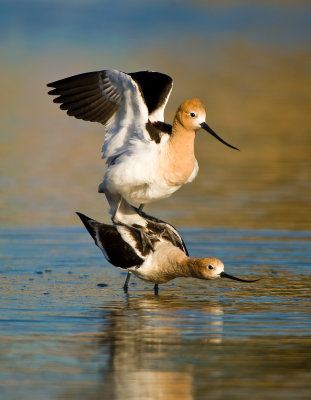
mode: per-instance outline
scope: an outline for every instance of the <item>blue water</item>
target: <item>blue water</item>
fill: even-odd
[[[276,2],[242,2],[238,4],[212,2],[206,5],[202,2],[172,1],[136,1],[125,3],[119,0],[115,1],[48,1],[33,0],[29,1],[14,0],[1,2],[0,33],[2,44],[9,44],[11,52],[18,51],[26,52],[33,51],[44,51],[59,46],[89,49],[97,49],[103,51],[132,51],[136,49],[166,48],[171,46],[183,48],[183,42],[187,47],[184,51],[191,53],[192,48],[206,50],[209,46],[218,44],[231,38],[248,40],[260,44],[285,48],[307,46],[310,42],[311,27],[310,23],[311,11],[310,4],[304,3],[298,5],[290,2],[283,4]]]
[[[124,272],[109,265],[83,228],[3,229],[0,234],[1,255],[0,361],[1,398],[6,399],[63,399],[157,399],[161,398],[200,399],[213,398],[306,399],[310,397],[311,360],[310,356],[311,306],[310,286],[311,268],[311,232],[269,231],[252,231],[188,229],[182,232],[192,256],[216,256],[223,260],[227,272],[242,277],[262,277],[260,282],[246,284],[225,280],[206,282],[193,279],[178,279],[160,287],[159,297],[154,295],[152,286],[133,277],[127,294],[123,293]]]

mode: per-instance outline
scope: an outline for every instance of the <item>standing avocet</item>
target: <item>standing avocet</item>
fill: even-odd
[[[158,72],[144,71],[126,73],[115,70],[103,70],[80,74],[47,84],[54,89],[48,93],[57,96],[54,100],[69,115],[80,119],[103,123],[106,133],[103,149],[103,158],[106,158],[108,167],[103,180],[99,187],[99,192],[105,193],[111,208],[111,214],[115,216],[122,197],[132,204],[140,205],[140,211],[144,204],[168,197],[184,184],[192,181],[198,173],[198,165],[194,152],[195,132],[202,128],[229,147],[236,149],[218,136],[205,122],[206,111],[202,102],[196,98],[183,102],[177,110],[172,126],[164,122],[164,110],[172,89],[172,79],[167,75]]]
[[[235,277],[224,272],[224,265],[220,260],[211,257],[205,258],[193,258],[189,257],[186,247],[180,234],[168,223],[142,213],[145,223],[144,227],[145,233],[149,238],[152,243],[153,248],[143,246],[136,229],[130,226],[111,225],[103,224],[80,213],[77,214],[94,240],[96,245],[101,249],[105,257],[112,265],[128,271],[127,277],[124,286],[124,290],[127,291],[130,277],[132,273],[143,280],[154,284],[154,290],[157,295],[158,291],[158,285],[179,277],[191,277],[206,280],[210,280],[218,278],[227,278],[243,282],[254,282],[260,279],[248,280]],[[165,234],[170,229],[170,235]],[[163,229],[164,224],[167,229]]]

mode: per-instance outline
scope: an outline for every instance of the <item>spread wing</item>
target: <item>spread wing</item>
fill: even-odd
[[[164,110],[172,90],[173,85],[173,81],[171,77],[165,74],[157,72],[151,71],[137,71],[139,72],[129,73],[129,74],[139,85],[142,91],[145,102],[148,108],[149,120],[152,122],[164,122]]]
[[[127,74],[116,70],[104,70],[80,74],[54,82],[46,86],[55,88],[48,93],[57,96],[53,102],[61,104],[60,108],[67,111],[68,115],[88,121],[99,122],[104,125],[106,133],[105,142],[103,147],[104,157],[114,157],[123,152],[130,140],[145,140],[150,141],[150,137],[146,128],[149,118],[163,117],[165,106],[172,88],[172,79],[166,75],[157,72],[145,71],[136,72]]]

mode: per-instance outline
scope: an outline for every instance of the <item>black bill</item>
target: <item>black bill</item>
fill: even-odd
[[[228,274],[224,272],[221,272],[220,275],[221,278],[226,278],[242,282],[255,282],[260,280],[262,279],[248,280],[247,280],[239,278],[236,277]]]
[[[202,124],[201,122],[201,127],[204,129],[217,139],[221,142],[227,146],[236,150],[240,150],[239,149],[231,145],[218,136],[204,121]]]

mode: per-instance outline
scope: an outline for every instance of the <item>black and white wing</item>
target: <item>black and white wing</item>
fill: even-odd
[[[57,96],[53,101],[61,104],[60,108],[67,111],[68,115],[88,121],[98,122],[104,125],[106,133],[105,142],[103,147],[104,157],[114,157],[122,153],[130,141],[135,140],[141,141],[145,140],[150,141],[150,136],[146,127],[147,121],[164,121],[164,109],[172,88],[172,79],[165,74],[149,71],[141,71],[128,74],[117,70],[103,70],[80,74],[50,83],[46,86],[53,88],[48,94]]]
[[[137,231],[123,227],[115,226],[101,223],[81,213],[77,212],[77,214],[81,220],[96,244],[102,251],[106,259],[113,265],[125,269],[135,266],[141,265],[145,259],[136,248],[135,243],[140,244],[140,238]],[[121,235],[119,229],[123,230]]]

